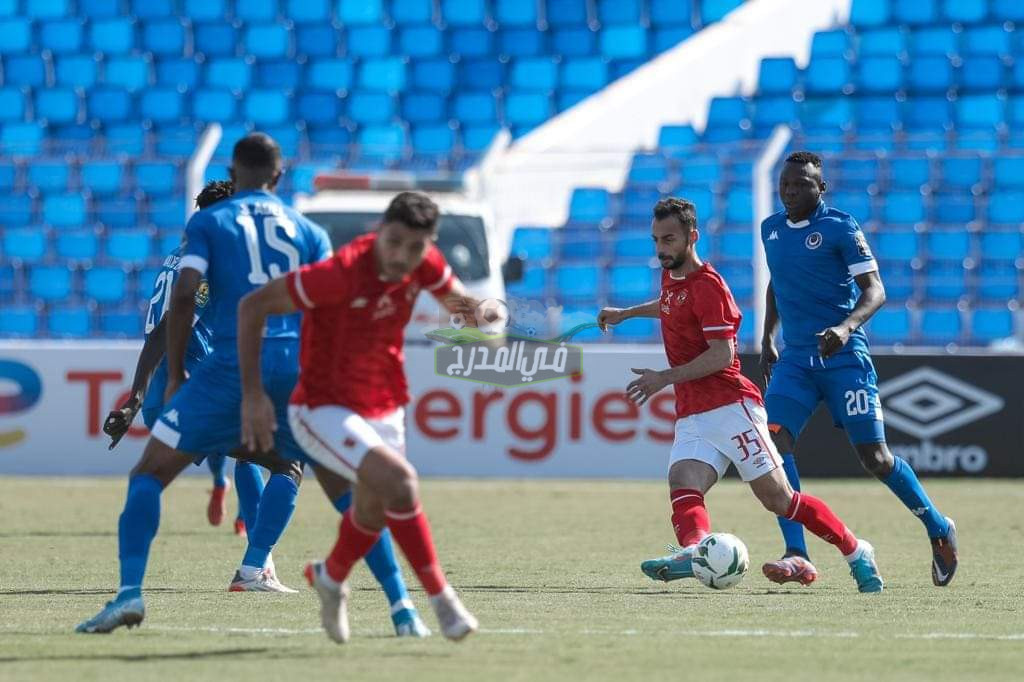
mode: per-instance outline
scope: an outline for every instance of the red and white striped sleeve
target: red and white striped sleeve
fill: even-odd
[[[287,285],[293,301],[299,309],[304,310],[339,304],[345,299],[349,289],[346,269],[337,256],[319,262],[307,265],[287,275]]]
[[[693,283],[690,293],[693,297],[693,311],[698,319],[705,339],[731,339],[735,337],[740,321],[740,314],[731,293],[721,280],[710,277],[704,277]]]
[[[450,293],[458,280],[440,249],[435,246],[432,246],[417,270],[417,280],[423,289],[429,292],[439,300]]]

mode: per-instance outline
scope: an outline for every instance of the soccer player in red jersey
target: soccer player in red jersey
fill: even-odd
[[[261,331],[268,316],[302,311],[300,377],[291,399],[289,423],[297,441],[312,459],[355,484],[352,511],[343,517],[336,544],[325,561],[308,564],[305,575],[320,597],[322,623],[329,637],[340,644],[349,638],[346,579],[353,565],[372,547],[386,525],[424,586],[445,637],[459,641],[479,626],[448,584],[437,558],[428,521],[420,505],[416,470],[405,458],[403,406],[410,400],[404,371],[403,336],[419,291],[428,290],[452,312],[470,313],[473,306],[436,244],[439,209],[426,195],[403,191],[392,200],[377,231],[361,237],[338,250],[332,258],[292,272],[247,295],[239,305],[238,349],[243,391],[242,412],[242,444],[250,450],[265,451],[273,446],[274,409],[261,384],[260,355]]]
[[[641,405],[665,387],[673,385],[677,420],[668,473],[673,526],[681,550],[668,556],[643,562],[641,568],[650,578],[667,581],[693,576],[691,559],[695,545],[711,531],[704,496],[732,463],[767,510],[798,522],[819,537],[838,548],[849,563],[860,592],[881,592],[883,583],[874,560],[874,550],[868,542],[858,539],[821,499],[793,490],[788,482],[779,455],[768,432],[761,391],[741,374],[735,339],[742,316],[722,276],[697,256],[696,245],[699,235],[694,204],[677,198],[659,200],[653,211],[652,234],[658,258],[663,268],[660,299],[627,309],[604,308],[597,319],[603,328],[631,317],[659,317],[669,368],[665,370],[632,369],[639,376],[627,386],[627,397]]]

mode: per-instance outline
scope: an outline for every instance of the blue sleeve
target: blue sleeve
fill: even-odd
[[[328,259],[333,255],[333,248],[329,237],[325,229],[318,224],[307,219],[304,219],[309,236],[311,245],[310,252],[311,258],[310,263],[316,263]]]
[[[208,268],[211,250],[210,245],[210,227],[216,223],[210,214],[200,211],[192,216],[186,227],[182,258],[179,265],[179,269],[190,268],[197,270],[202,274],[206,273]]]
[[[862,230],[854,218],[850,217],[844,220],[844,229],[841,234],[839,249],[844,263],[847,267],[849,274],[853,277],[877,270],[877,265],[870,247]]]

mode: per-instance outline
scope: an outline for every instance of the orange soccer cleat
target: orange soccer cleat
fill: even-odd
[[[226,514],[226,505],[225,498],[228,486],[215,486],[210,492],[210,497],[207,510],[207,514],[209,523],[214,526],[220,526]]]
[[[769,580],[778,584],[783,584],[789,582],[798,582],[802,585],[807,586],[814,582],[818,576],[817,570],[809,560],[803,557],[794,555],[785,557],[777,561],[765,563],[762,568],[763,573]]]

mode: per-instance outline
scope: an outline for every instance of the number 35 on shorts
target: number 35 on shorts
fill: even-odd
[[[858,389],[854,390],[848,390],[844,393],[845,407],[847,416],[877,415],[877,418],[881,418],[881,407],[879,397],[871,393],[864,389]]]

